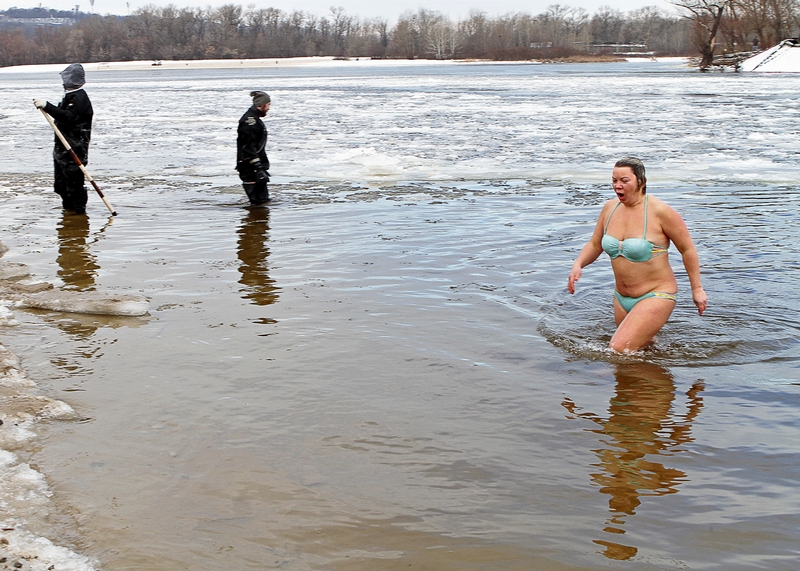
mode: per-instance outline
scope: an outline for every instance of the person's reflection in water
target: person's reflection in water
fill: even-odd
[[[600,471],[591,475],[592,479],[601,486],[600,492],[609,495],[609,510],[611,514],[603,531],[618,536],[625,533],[624,525],[626,517],[633,516],[642,496],[658,496],[676,493],[681,482],[686,481],[686,474],[680,470],[666,467],[657,461],[657,456],[670,456],[679,451],[680,446],[691,441],[690,425],[702,408],[701,392],[704,388],[702,381],[696,381],[687,393],[686,414],[678,414],[672,410],[675,387],[673,379],[668,371],[654,364],[641,362],[618,365],[616,373],[616,393],[610,401],[607,419],[593,413],[583,412],[567,397],[562,404],[571,414],[568,418],[581,418],[593,421],[598,426],[590,431],[601,435],[601,441],[606,447],[593,451],[598,455]],[[606,548],[602,555],[615,560],[627,560],[635,556],[638,548],[599,538],[595,543]]]
[[[56,260],[59,266],[58,275],[64,282],[64,289],[82,291],[91,291],[95,289],[95,278],[99,269],[95,256],[91,254],[88,243],[89,233],[89,218],[84,214],[65,214],[57,228],[59,243],[58,256]]]
[[[250,300],[253,304],[262,306],[274,303],[277,299],[280,288],[275,285],[275,281],[269,277],[268,272],[267,260],[270,252],[268,247],[269,229],[269,209],[265,207],[251,207],[243,219],[242,224],[238,231],[239,237],[237,244],[238,250],[238,257],[241,262],[239,269],[241,276],[239,283],[244,286],[242,298]],[[267,322],[275,322],[268,319]]]
[[[90,231],[89,217],[85,214],[65,213],[57,227],[57,234],[59,242],[58,255],[56,259],[59,269],[57,273],[63,282],[63,289],[73,291],[92,291],[96,289],[95,279],[100,268],[90,250],[90,244],[96,240],[89,241]],[[58,317],[49,318],[61,329],[69,334],[80,338],[87,339],[93,335],[99,326],[99,316],[92,316],[76,314],[58,314]],[[90,357],[88,351],[81,356]]]

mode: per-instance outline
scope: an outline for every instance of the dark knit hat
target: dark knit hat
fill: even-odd
[[[63,85],[65,89],[76,89],[82,87],[85,83],[85,73],[81,63],[76,63],[70,65],[61,72],[60,73]]]
[[[258,107],[265,105],[271,101],[269,95],[262,91],[253,91],[249,94],[253,99],[253,104]]]

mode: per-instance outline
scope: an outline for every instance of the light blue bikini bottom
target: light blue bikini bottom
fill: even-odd
[[[629,313],[638,302],[644,299],[652,298],[656,297],[659,298],[672,300],[674,303],[676,300],[676,294],[654,291],[650,292],[638,297],[631,297],[623,296],[615,290],[614,294],[616,299],[625,311]]]

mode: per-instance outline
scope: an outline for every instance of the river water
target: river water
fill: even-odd
[[[67,289],[143,294],[152,307],[147,317],[108,317],[13,309],[18,325],[0,328],[2,344],[16,354],[40,393],[70,404],[78,419],[36,423],[37,437],[13,452],[47,480],[47,508],[26,511],[11,480],[0,483],[17,525],[78,555],[55,569],[206,571],[222,569],[453,570],[743,569],[796,570],[800,559],[800,426],[800,223],[799,75],[700,74],[675,59],[594,65],[338,62],[271,68],[87,70],[96,117],[89,169],[119,214],[111,219],[97,196],[90,196],[89,217],[63,216],[51,186],[52,132],[30,102],[33,97],[59,98],[58,68],[3,70],[0,86],[0,219],[6,260],[30,265],[33,278]],[[613,330],[611,268],[604,257],[585,270],[576,295],[566,293],[567,274],[610,192],[612,163],[626,155],[639,156],[648,167],[648,190],[681,212],[698,248],[710,309],[698,317],[678,253],[670,253],[681,291],[675,312],[652,350],[625,358],[604,350]],[[271,204],[249,210],[234,172],[236,122],[247,107],[251,88],[270,92]]]

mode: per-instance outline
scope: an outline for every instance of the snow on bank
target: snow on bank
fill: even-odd
[[[793,39],[788,39],[771,48],[753,56],[745,60],[741,63],[741,71],[746,72],[777,73],[800,73],[800,41]]]

